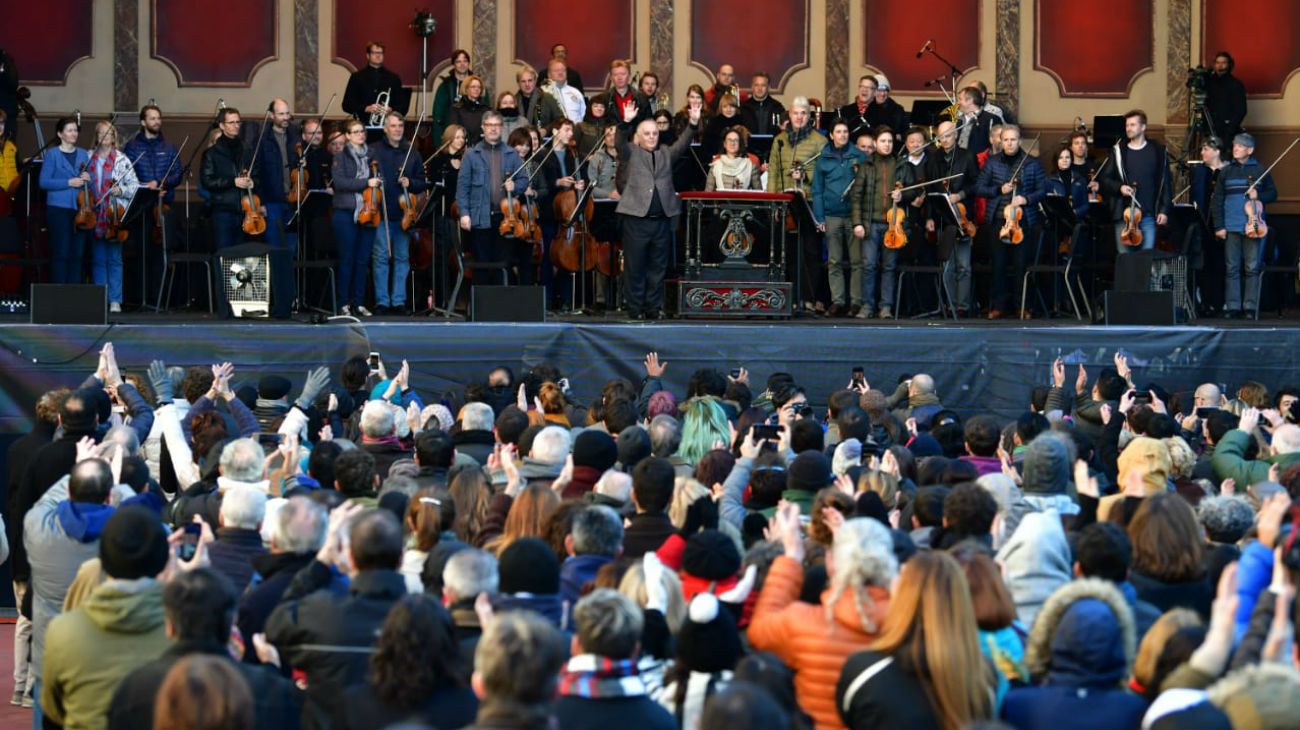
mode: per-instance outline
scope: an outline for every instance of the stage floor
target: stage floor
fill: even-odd
[[[563,318],[543,323],[470,323],[422,317],[382,317],[314,323],[302,318],[286,321],[253,320],[219,321],[202,314],[117,314],[108,326],[44,326],[23,324],[19,316],[0,317],[0,433],[26,430],[35,399],[47,388],[76,385],[95,369],[98,350],[104,342],[113,341],[123,370],[143,374],[152,358],[177,366],[233,361],[237,383],[253,382],[264,373],[283,374],[299,386],[308,368],[324,363],[336,369],[347,357],[379,352],[392,373],[407,358],[412,368],[412,384],[427,401],[459,402],[466,384],[482,378],[498,363],[520,372],[543,362],[555,365],[570,379],[576,399],[587,403],[610,377],[625,377],[640,383],[645,353],[656,350],[667,364],[668,387],[681,394],[692,371],[699,367],[748,368],[756,394],[773,371],[793,372],[815,404],[824,404],[827,393],[848,383],[853,367],[862,366],[872,387],[889,390],[903,377],[919,371],[934,374],[942,401],[966,414],[988,410],[1010,419],[1025,410],[1032,386],[1048,384],[1052,359],[1061,356],[1068,361],[1067,382],[1074,383],[1076,363],[1084,362],[1093,377],[1121,349],[1128,354],[1139,383],[1157,381],[1174,390],[1190,390],[1202,382],[1222,383],[1231,391],[1250,378],[1275,388],[1300,382],[1300,320],[1270,318],[1254,321],[1203,320],[1185,327],[1133,327],[1082,325],[1073,320],[989,321],[802,319],[778,321],[732,320],[672,320],[642,324],[596,317]]]

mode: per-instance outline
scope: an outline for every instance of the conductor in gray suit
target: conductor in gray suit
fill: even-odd
[[[626,166],[626,180],[617,208],[621,223],[625,268],[625,298],[632,319],[660,319],[663,315],[663,287],[672,241],[672,220],[682,212],[672,180],[673,164],[689,147],[693,134],[684,130],[672,145],[665,148],[659,146],[659,132],[653,119],[643,119],[632,133],[631,126],[637,115],[637,107],[628,107],[617,135],[621,164]],[[688,112],[690,128],[698,128],[702,109],[693,105]]]

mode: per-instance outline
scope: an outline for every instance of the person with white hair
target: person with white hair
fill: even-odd
[[[452,436],[457,453],[471,457],[481,466],[485,466],[496,445],[496,437],[494,433],[495,416],[491,406],[482,402],[471,402],[464,406],[460,413],[461,429]]]
[[[220,525],[216,531],[216,540],[207,547],[212,569],[228,577],[237,591],[242,592],[250,583],[254,571],[252,560],[266,552],[260,531],[267,507],[267,493],[263,490],[245,485],[238,485],[225,489],[220,508]]]
[[[499,590],[499,572],[497,558],[485,550],[471,548],[460,550],[447,559],[442,572],[443,587],[440,599],[453,618],[454,633],[465,656],[473,655],[483,628],[474,607],[477,597],[482,593],[492,598]],[[436,559],[436,554],[428,559]]]
[[[394,462],[412,457],[411,451],[402,444],[398,427],[399,423],[405,423],[405,418],[399,416],[390,402],[380,399],[374,399],[366,402],[361,412],[360,427],[362,437],[359,446],[375,458],[375,470],[381,480],[387,478],[389,469]]]
[[[328,516],[325,508],[319,503],[305,496],[296,496],[285,500],[272,516],[269,512],[265,521],[269,523],[269,550],[255,555],[248,561],[260,580],[242,593],[239,599],[236,622],[242,636],[249,637],[264,631],[266,620],[289,587],[295,575],[310,565],[325,541],[328,524]],[[245,661],[256,660],[256,654],[252,641],[246,641]]]
[[[813,166],[810,162],[820,154],[828,140],[814,129],[809,100],[799,95],[792,100],[789,110],[789,126],[774,138],[768,163],[766,190],[770,193],[795,192],[810,201],[812,192]],[[800,273],[796,280],[796,292],[806,308],[812,308],[819,292],[828,285],[818,283],[826,279],[821,259],[821,240],[815,228],[801,225],[799,235],[801,256],[794,265]],[[816,304],[825,306],[820,300]]]
[[[218,490],[223,493],[233,487],[242,486],[251,486],[265,493],[269,486],[266,475],[264,450],[256,440],[249,438],[241,438],[230,442],[222,450],[219,463]]]
[[[548,426],[538,433],[533,442],[531,451],[524,459],[519,471],[520,478],[527,484],[544,484],[548,486],[554,482],[564,468],[572,447],[572,440],[569,430],[559,426]]]

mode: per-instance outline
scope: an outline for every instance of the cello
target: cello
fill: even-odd
[[[596,265],[597,253],[596,241],[590,236],[588,224],[594,213],[594,204],[590,195],[590,182],[581,180],[581,169],[587,162],[589,155],[576,165],[574,177],[584,184],[581,194],[573,188],[558,193],[553,203],[553,212],[560,226],[550,252],[552,263],[565,271],[576,273],[590,271]],[[570,142],[569,152],[576,160],[576,142]]]
[[[253,193],[252,186],[245,191],[241,199],[241,207],[244,217],[241,224],[241,228],[246,235],[253,236],[261,235],[265,232],[267,224],[263,213],[260,197]],[[242,170],[241,177],[250,178],[250,172],[254,169],[262,141],[268,125],[268,120],[271,114],[269,110],[263,118],[263,122],[250,164]]]
[[[1142,246],[1143,236],[1139,226],[1142,219],[1142,212],[1137,200],[1137,183],[1131,183],[1132,192],[1128,206],[1123,210],[1123,218],[1124,226],[1119,237],[1123,244],[1130,247]]]

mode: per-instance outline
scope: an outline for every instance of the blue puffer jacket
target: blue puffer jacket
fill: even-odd
[[[164,200],[170,202],[174,196],[174,189],[180,182],[185,160],[176,159],[178,150],[175,146],[167,142],[162,135],[149,139],[142,132],[138,132],[127,142],[123,153],[133,162],[137,178],[142,186],[152,181],[159,181],[166,173]]]
[[[1019,729],[1084,730],[1107,728],[1111,730],[1138,730],[1147,702],[1121,688],[1130,671],[1135,653],[1136,641],[1133,617],[1126,600],[1112,583],[1095,579],[1074,580],[1054,593],[1038,616],[1029,639],[1025,661],[1037,686],[1011,689],[1002,704],[1002,720]]]
[[[815,164],[815,170],[812,180],[812,197],[814,217],[819,223],[824,223],[827,216],[846,218],[851,214],[851,198],[846,193],[853,182],[859,165],[866,160],[866,156],[854,146],[850,144],[842,148],[834,148],[833,144],[828,144]]]
[[[1022,149],[1014,158],[1008,158],[1003,154],[990,155],[980,173],[976,186],[977,195],[988,200],[988,220],[1000,223],[1003,219],[1003,209],[1010,201],[1011,196],[1002,193],[1000,189],[1003,184],[1010,180],[1025,153]],[[1037,159],[1029,157],[1021,168],[1018,192],[1028,201],[1023,207],[1022,226],[1034,226],[1039,220],[1039,205],[1046,196],[1046,182],[1043,170]]]
[[[480,141],[465,152],[457,182],[456,201],[460,216],[470,215],[472,228],[480,229],[489,227],[491,223],[491,192],[489,188],[489,165],[486,155],[488,145],[486,141]],[[503,155],[502,169],[503,181],[521,167],[522,161],[517,152],[503,142],[499,142]],[[523,185],[521,180],[516,186],[517,191],[522,192]]]
[[[1247,219],[1244,208],[1246,200],[1245,194],[1252,180],[1258,180],[1256,191],[1259,201],[1267,205],[1277,199],[1277,190],[1271,175],[1259,178],[1264,168],[1254,157],[1250,157],[1244,164],[1234,160],[1220,170],[1211,203],[1212,226],[1216,230],[1225,230],[1232,233],[1243,233]]]
[[[77,209],[76,195],[78,190],[67,185],[69,180],[80,175],[83,167],[89,163],[89,153],[85,150],[78,148],[74,151],[75,164],[70,164],[66,156],[57,146],[45,151],[40,174],[40,187],[47,192],[47,205],[58,208]]]

